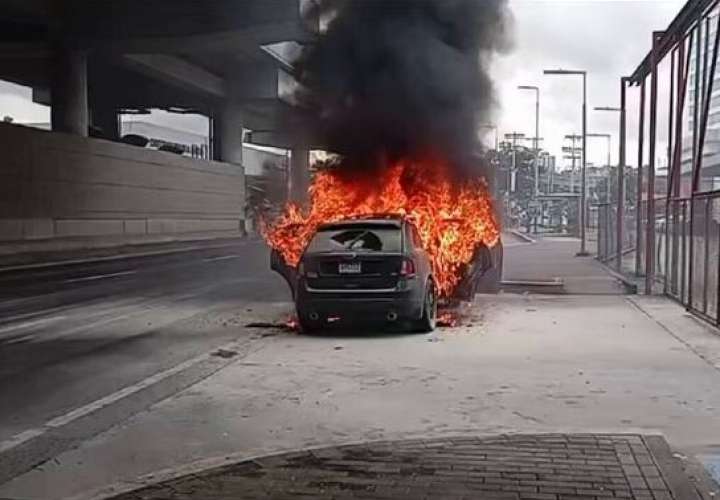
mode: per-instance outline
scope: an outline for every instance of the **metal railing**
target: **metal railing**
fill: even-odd
[[[690,198],[671,199],[668,212],[667,241],[667,246],[669,250],[665,275],[665,293],[684,304],[688,304],[689,292],[689,274],[690,258],[689,260],[691,231],[690,224]]]
[[[694,194],[690,202],[690,240],[688,277],[689,283],[686,305],[690,310],[715,322],[720,322],[718,302],[720,296],[718,275],[720,271],[720,192]]]
[[[720,191],[709,193],[698,193],[689,198],[670,199],[664,218],[656,224],[656,279],[663,283],[664,292],[684,305],[689,310],[716,324],[720,323]]]
[[[689,0],[666,29],[648,34],[652,49],[631,75],[620,78],[620,115],[618,180],[616,200],[625,200],[635,195],[635,202],[627,201],[624,218],[612,217],[618,207],[611,206],[601,207],[598,242],[598,259],[610,261],[614,249],[616,269],[644,279],[643,292],[649,294],[661,292],[683,304],[690,311],[720,327],[720,179],[717,149],[719,133],[713,120],[720,103],[717,78],[720,55],[720,0]],[[636,148],[629,164],[627,152],[627,98],[631,91],[637,100],[638,121],[632,127]],[[614,227],[622,223],[619,233],[634,242],[633,259],[617,262],[618,255],[622,255],[626,240],[620,245],[613,239]],[[626,167],[634,163],[636,168],[627,172]],[[663,163],[668,167],[665,171],[660,168]]]
[[[608,263],[614,260],[617,254],[617,207],[615,204],[603,203],[597,205],[598,234],[597,239],[597,257],[600,261]],[[633,206],[629,207],[625,206],[624,217],[622,250],[621,254],[626,254],[633,251],[636,243],[635,238],[636,233],[635,228],[635,210]]]

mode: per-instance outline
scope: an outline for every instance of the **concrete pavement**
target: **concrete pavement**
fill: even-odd
[[[627,293],[624,284],[614,276],[608,273],[606,269],[592,257],[575,257],[580,245],[578,238],[564,237],[538,237],[534,243],[513,247],[509,253],[505,263],[503,279],[513,281],[549,281],[555,279],[563,281],[562,292],[572,294],[606,294]]]
[[[337,335],[306,337],[270,329],[254,342],[249,353],[202,381],[136,415],[0,487],[0,495],[13,498],[94,497],[131,489],[181,471],[195,471],[244,458],[315,446],[379,440],[455,436],[489,436],[503,433],[590,432],[661,434],[685,456],[716,453],[720,442],[719,367],[711,360],[720,353],[720,339],[671,302],[629,300],[622,296],[506,296],[480,297],[463,325],[431,335]],[[660,320],[650,311],[659,306],[669,318]]]
[[[507,433],[596,433],[661,435],[692,465],[694,456],[716,457],[720,446],[720,392],[720,336],[667,299],[623,296],[612,286],[609,294],[479,296],[458,326],[427,335],[331,332],[310,338],[277,328],[248,328],[248,321],[283,322],[291,310],[283,280],[267,271],[264,248],[246,248],[155,259],[132,274],[80,281],[76,279],[132,271],[131,262],[39,276],[17,287],[21,303],[8,296],[0,305],[22,317],[7,324],[0,351],[3,358],[3,410],[0,416],[0,441],[7,446],[0,453],[0,499],[102,498],[176,476],[268,454],[314,447],[387,440],[486,437]],[[545,259],[525,245],[507,245],[505,263],[512,269],[527,266],[527,256],[550,277],[564,259]],[[568,266],[584,277],[594,263],[584,259]],[[573,242],[559,242],[571,253]],[[602,268],[591,268],[598,282]],[[58,297],[73,299],[57,306]]]

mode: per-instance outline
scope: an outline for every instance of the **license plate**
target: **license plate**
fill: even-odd
[[[361,273],[361,262],[356,262],[354,263],[339,263],[338,270],[339,274],[356,274]]]

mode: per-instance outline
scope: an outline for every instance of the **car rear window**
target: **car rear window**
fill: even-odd
[[[311,241],[307,249],[308,252],[332,252],[343,251],[366,252],[401,252],[401,229],[396,226],[363,226],[353,225],[348,227],[336,226],[319,230]]]

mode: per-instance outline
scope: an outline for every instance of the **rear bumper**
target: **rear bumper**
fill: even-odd
[[[412,320],[421,318],[423,303],[423,294],[413,290],[375,293],[371,292],[355,293],[329,293],[325,292],[319,293],[309,291],[301,285],[296,298],[296,306],[299,314],[305,316],[315,313],[322,317],[337,316],[341,318],[351,318],[362,321],[385,321],[390,313],[394,313],[398,320]]]
[[[398,320],[410,320],[419,319],[422,313],[422,302],[405,299],[394,300],[390,299],[314,299],[305,301],[298,301],[298,313],[306,316],[314,312],[324,318],[335,316],[342,318],[350,318],[363,321],[386,321],[389,315],[394,314]]]

